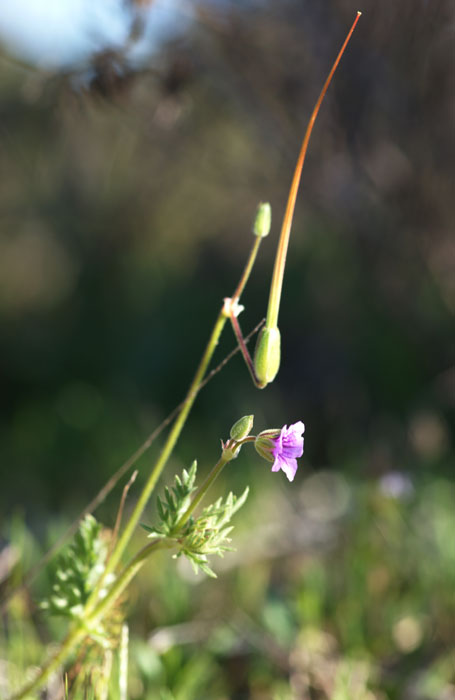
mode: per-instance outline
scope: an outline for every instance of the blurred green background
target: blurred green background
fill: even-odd
[[[202,391],[166,474],[166,480],[197,456],[202,472],[217,460],[219,442],[240,415],[255,413],[257,430],[303,420],[306,426],[304,457],[292,488],[252,455],[243,454],[224,478],[224,486],[240,491],[250,482],[254,493],[239,530],[239,563],[254,551],[255,573],[248,582],[241,567],[218,588],[218,600],[237,600],[238,627],[249,630],[242,615],[260,616],[249,632],[258,641],[266,628],[277,647],[261,647],[253,661],[233,644],[234,676],[245,679],[229,691],[213,670],[228,640],[204,652],[212,691],[172,691],[179,698],[357,697],[352,689],[342,696],[344,677],[376,678],[377,697],[448,698],[455,686],[444,652],[451,643],[450,616],[454,614],[453,482],[455,253],[453,234],[453,4],[447,1],[404,0],[356,5],[351,0],[172,3],[164,36],[152,35],[153,48],[139,61],[131,60],[130,47],[144,40],[144,3],[124,3],[129,36],[123,45],[100,44],[83,58],[57,65],[33,59],[2,32],[0,9],[0,267],[1,459],[0,524],[6,541],[10,517],[20,515],[44,547],[51,531],[77,514],[122,462],[183,397],[224,296],[233,293],[252,240],[251,227],[258,201],[272,203],[273,225],[242,300],[246,308],[240,319],[246,333],[265,315],[274,254],[290,181],[307,120],[327,73],[358,8],[364,12],[318,117],[303,174],[286,269],[281,315],[282,366],[275,383],[262,392],[255,390],[239,355]],[[184,579],[176,577],[174,598],[169,590],[170,569],[159,591],[169,593],[169,608],[148,609],[143,637],[157,624],[184,623],[195,614]],[[443,665],[434,689],[403,695],[404,679],[435,662]],[[318,691],[286,696],[290,667]],[[118,506],[118,490],[98,513],[109,525]],[[227,326],[214,362],[235,346]],[[183,657],[159,662],[183,674],[185,651],[171,651]],[[359,650],[366,666],[351,672],[348,650]],[[140,478],[147,473],[159,444],[140,463]],[[248,542],[248,530],[260,531],[270,521],[270,530]],[[274,659],[273,682],[263,658]],[[317,673],[335,683],[325,691]],[[326,670],[339,652],[343,665]],[[432,577],[423,571],[430,556]],[[381,673],[368,665],[380,659]]]

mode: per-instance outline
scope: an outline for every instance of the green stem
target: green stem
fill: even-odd
[[[125,567],[115,581],[107,594],[85,618],[85,622],[86,626],[90,626],[99,621],[119,597],[140,569],[141,569],[147,558],[152,552],[161,549],[169,549],[174,547],[176,543],[163,540],[154,540],[142,548]]]
[[[204,496],[207,491],[213,483],[227,463],[232,460],[232,457],[225,457],[223,453],[220,459],[211,471],[197,491],[189,507],[181,517],[174,528],[176,532],[181,529],[183,525],[187,522],[189,518]]]
[[[248,436],[240,440],[229,440],[226,444],[221,457],[197,491],[189,507],[181,517],[175,527],[176,533],[186,523],[193,512],[205,495],[208,490],[219,475],[226,464],[234,459],[238,454],[239,449],[242,445],[256,440],[256,436]]]
[[[239,300],[241,295],[242,294],[249,277],[255,261],[262,239],[262,237],[256,236],[248,259],[237,287],[232,297],[232,301],[235,302]]]

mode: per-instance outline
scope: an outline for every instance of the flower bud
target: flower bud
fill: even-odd
[[[254,444],[255,448],[259,455],[268,461],[273,462],[275,459],[272,453],[276,445],[275,440],[280,434],[280,430],[276,429],[277,430],[272,429],[263,431],[257,436]]]
[[[261,237],[265,237],[269,234],[271,226],[271,207],[269,203],[260,203],[258,207],[255,220],[253,226],[253,232],[255,236]]]
[[[265,328],[261,330],[256,347],[254,361],[254,367],[257,379],[258,379],[260,388],[264,388],[269,383],[273,381],[279,369],[281,353],[280,344],[281,346],[279,329],[277,328]]]
[[[243,439],[247,437],[251,431],[253,425],[254,419],[254,415],[247,415],[238,420],[232,427],[230,431],[230,436],[233,440],[238,441]]]

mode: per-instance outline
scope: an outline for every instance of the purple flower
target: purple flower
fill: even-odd
[[[260,433],[257,437],[255,442],[255,446],[258,453],[266,459],[273,462],[272,472],[283,470],[290,482],[293,481],[297,470],[297,459],[303,455],[303,450],[304,440],[303,435],[305,428],[303,422],[299,421],[289,427],[285,426],[280,430],[267,430]]]
[[[293,481],[295,475],[297,470],[297,459],[303,455],[304,445],[304,440],[303,435],[305,428],[304,423],[300,421],[288,427],[284,426],[275,441],[275,446],[272,453],[275,459],[271,470],[275,472],[282,469],[286,475],[289,481]]]

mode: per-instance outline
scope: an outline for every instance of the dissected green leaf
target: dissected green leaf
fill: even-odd
[[[167,539],[175,544],[179,548],[175,558],[183,555],[187,557],[195,571],[201,570],[211,577],[217,577],[208,564],[208,556],[214,555],[223,556],[224,551],[232,551],[229,535],[233,528],[229,524],[232,517],[244,503],[248,494],[248,487],[238,499],[231,491],[224,501],[221,497],[214,503],[206,507],[198,518],[189,518],[182,527],[178,526],[179,521],[190,505],[192,493],[196,490],[195,484],[197,463],[193,462],[190,472],[183,470],[182,477],[176,476],[174,485],[171,490],[166,487],[164,491],[164,498],[158,498],[157,505],[157,510],[160,521],[159,525],[152,527],[143,524],[142,526],[148,533],[148,537],[153,538]]]
[[[41,607],[56,615],[74,618],[80,615],[86,602],[93,591],[104,570],[107,553],[108,543],[101,535],[101,526],[92,515],[87,515],[81,522],[79,529],[70,545],[59,555],[52,573],[52,591],[48,598],[41,603]]]

